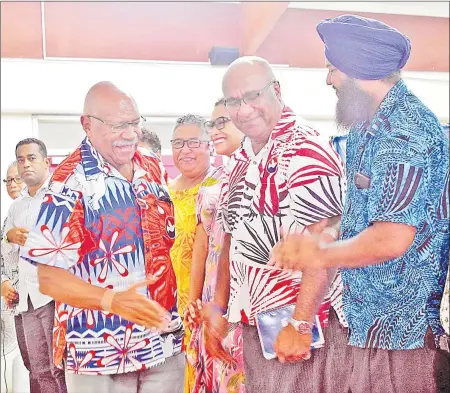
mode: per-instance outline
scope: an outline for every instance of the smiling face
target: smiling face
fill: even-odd
[[[219,155],[231,156],[232,153],[239,147],[244,136],[242,132],[238,130],[230,120],[227,110],[223,104],[218,104],[214,109],[211,117],[211,121],[214,125],[209,131],[210,137],[216,152]]]
[[[133,98],[119,89],[111,83],[100,82],[89,91],[85,103],[84,113],[81,119],[82,126],[94,148],[100,153],[105,160],[115,168],[119,170],[126,165],[130,165],[135,154],[141,133],[141,126],[133,125],[118,127],[122,124],[129,123],[137,123],[140,119],[140,115],[136,104]]]
[[[223,85],[223,93],[226,100],[227,110],[235,126],[253,141],[266,141],[270,135],[281,116],[283,108],[283,104],[281,98],[280,86],[275,80],[272,72],[268,65],[256,62],[238,62],[237,64],[231,65],[224,76]],[[230,106],[230,102],[238,104]],[[244,97],[244,101],[237,102]]]
[[[210,154],[209,139],[203,130],[196,124],[180,124],[173,133],[172,144],[172,149],[174,164],[184,177],[195,178],[206,172],[208,170],[210,163]],[[180,148],[174,147],[175,141],[184,145]]]

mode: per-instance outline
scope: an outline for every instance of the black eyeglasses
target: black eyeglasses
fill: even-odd
[[[242,98],[231,97],[226,99],[225,100],[225,105],[228,109],[235,110],[239,108],[240,108],[242,101],[249,105],[253,103],[261,96],[263,92],[267,89],[273,84],[277,83],[279,82],[275,80],[273,81],[272,81],[260,90],[247,92],[243,94]]]
[[[209,121],[205,122],[205,126],[208,131],[209,131],[215,127],[218,130],[222,130],[231,119],[230,117],[226,117],[223,116],[216,118],[215,121]]]
[[[18,177],[3,179],[3,182],[7,184],[9,187],[11,184],[13,180],[16,184],[20,184],[24,181],[20,178],[22,177],[16,176]]]
[[[170,141],[173,148],[178,150],[183,148],[186,143],[188,147],[192,149],[196,149],[200,147],[202,143],[206,143],[210,144],[208,140],[201,140],[197,138],[186,139],[188,140],[179,139],[175,139]]]
[[[86,115],[87,117],[96,119],[97,120],[110,127],[113,133],[116,134],[123,133],[127,128],[131,126],[132,127],[136,130],[141,130],[146,120],[143,116],[141,116],[137,119],[129,122],[113,123],[108,123],[105,121],[95,116],[91,115]]]

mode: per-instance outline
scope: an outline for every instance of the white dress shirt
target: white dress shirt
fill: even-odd
[[[4,238],[10,229],[16,227],[22,227],[31,230],[37,219],[44,196],[48,189],[48,184],[50,179],[50,175],[40,189],[39,187],[34,197],[30,195],[27,186],[23,189],[19,198],[14,201],[9,210],[5,225]],[[52,298],[41,293],[39,287],[37,272],[37,267],[19,257],[18,265],[19,269],[19,281],[18,285],[19,299],[19,303],[16,310],[20,313],[28,311],[27,297],[29,296],[34,309],[40,308],[53,300]],[[20,246],[9,243],[12,248],[18,250]]]

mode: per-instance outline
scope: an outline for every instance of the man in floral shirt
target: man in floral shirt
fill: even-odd
[[[36,223],[29,236],[21,256],[38,265],[40,289],[57,301],[54,335],[54,362],[61,367],[64,359],[67,375],[68,392],[132,392],[150,391],[173,393],[181,392],[183,385],[184,354],[180,354],[183,330],[176,306],[176,281],[169,254],[174,237],[173,207],[168,194],[165,176],[156,157],[145,157],[136,151],[143,120],[133,99],[108,81],[93,85],[87,95],[81,122],[88,138],[58,167],[53,175]]]
[[[308,393],[323,392],[322,379],[324,360],[324,349],[310,350],[312,340],[311,325],[317,313],[323,327],[326,323],[330,303],[328,298],[323,301],[329,287],[327,271],[314,270],[301,273],[286,272],[270,266],[272,248],[284,237],[296,232],[319,232],[326,221],[339,223],[346,188],[343,164],[326,137],[302,123],[282,100],[280,85],[266,60],[255,57],[243,57],[231,64],[223,79],[223,91],[228,112],[235,126],[245,134],[242,145],[231,158],[227,166],[227,180],[222,191],[221,205],[226,235],[220,260],[215,299],[216,305],[223,309],[229,322],[242,322],[246,387],[248,393],[265,392]],[[288,305],[295,305],[295,310],[287,325],[280,332],[274,346],[277,360],[268,360],[264,355],[256,325],[258,317],[261,313],[278,309]],[[331,239],[338,236],[336,229],[330,228]],[[222,269],[229,262],[229,276]],[[215,355],[222,356],[219,350]]]

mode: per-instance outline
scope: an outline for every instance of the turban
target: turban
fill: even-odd
[[[383,79],[404,66],[409,58],[411,47],[409,39],[397,30],[379,21],[354,15],[343,15],[332,19],[325,19],[318,24],[317,31],[325,46],[325,55],[328,61],[339,70],[353,78],[363,80],[376,80]]]

